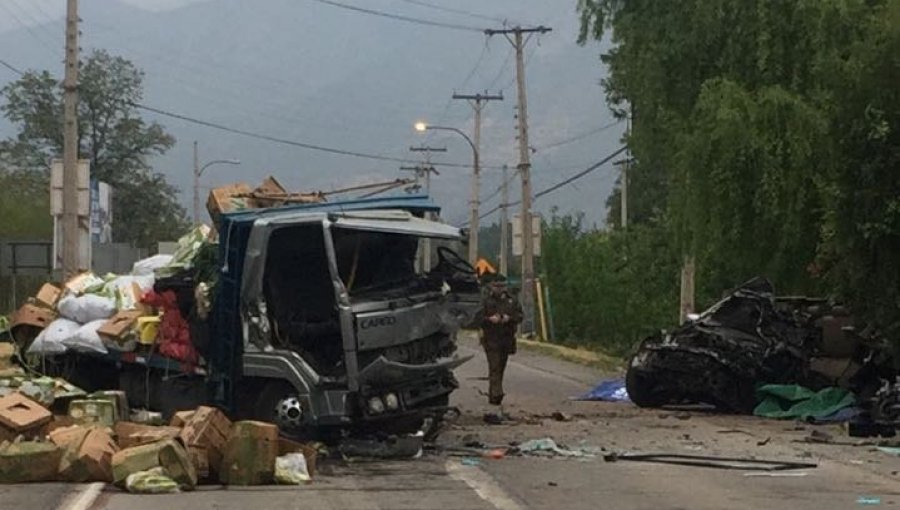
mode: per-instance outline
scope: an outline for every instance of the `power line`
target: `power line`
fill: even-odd
[[[626,151],[628,147],[621,147],[596,163],[581,171],[533,195],[535,199],[549,194],[585,176],[601,167],[620,154]],[[504,204],[500,204],[480,215],[478,219],[483,219],[488,216],[501,209]],[[509,207],[519,205],[522,201],[519,200],[505,204]],[[467,222],[463,224],[458,224],[459,227],[463,227],[469,224]]]
[[[541,191],[536,193],[533,197],[539,198],[559,189],[564,186],[577,180],[594,171],[613,159],[615,157],[627,150],[627,146],[623,146],[614,152],[588,168],[570,177]]]
[[[9,6],[4,6],[3,9],[11,16],[13,20],[23,27],[32,37],[55,56],[59,57],[63,56],[59,52],[46,42],[43,38],[39,36],[37,31],[29,25],[21,20]],[[20,9],[22,8],[16,4]],[[1,3],[0,6],[3,6]]]
[[[1,65],[16,73],[21,76],[25,74],[25,73],[16,67],[11,64],[10,64],[2,59],[0,59],[0,65]]]
[[[281,138],[232,127],[226,125],[204,120],[138,103],[131,103],[134,107],[157,114],[195,124],[256,139],[334,154],[375,160],[405,163],[417,163],[416,160],[388,156],[377,154],[341,149],[315,144]],[[471,164],[448,163],[432,162],[433,165],[439,166],[463,168],[471,168]],[[483,168],[503,168],[499,166],[489,167],[484,165]]]
[[[543,150],[558,147],[579,141],[590,136],[604,131],[620,124],[623,121],[620,119],[600,127],[592,129],[569,138],[538,147],[539,150]]]
[[[411,4],[429,8],[445,12],[467,16],[478,19],[495,22],[503,24],[507,24],[509,20],[497,17],[489,16],[458,9],[451,8],[433,4],[419,0],[399,0]]]
[[[314,1],[339,8],[367,14],[423,25],[463,31],[480,32],[484,32],[483,28],[465,25],[441,22],[390,13],[386,12],[342,3],[331,0],[312,0]]]

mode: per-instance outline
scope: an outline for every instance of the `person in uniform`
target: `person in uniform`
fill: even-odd
[[[522,309],[515,296],[509,290],[502,277],[496,277],[487,284],[487,289],[479,315],[479,321],[482,331],[481,342],[486,354],[489,370],[489,404],[500,406],[504,398],[503,383],[503,378],[509,355],[516,353],[516,330],[523,317]]]

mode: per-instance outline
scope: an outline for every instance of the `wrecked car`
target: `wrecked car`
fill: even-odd
[[[671,332],[662,332],[644,340],[631,360],[626,377],[627,392],[633,401],[641,407],[657,407],[669,404],[702,403],[733,412],[751,413],[756,403],[755,388],[762,384],[799,384],[812,388],[820,388],[831,383],[825,375],[812,369],[812,359],[827,350],[846,349],[842,327],[849,322],[846,312],[839,307],[830,306],[825,299],[776,297],[771,283],[760,277],[743,284],[704,312],[692,318]]]

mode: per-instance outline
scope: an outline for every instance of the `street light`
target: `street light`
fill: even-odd
[[[416,131],[421,132],[436,130],[451,131],[463,137],[472,149],[473,153],[473,167],[472,194],[470,202],[469,241],[468,255],[470,264],[474,266],[477,262],[478,254],[479,205],[480,169],[480,163],[479,150],[469,136],[459,129],[453,127],[429,125],[421,120],[414,125]]]
[[[200,225],[200,209],[199,186],[199,181],[202,174],[205,169],[215,164],[221,164],[240,165],[240,161],[236,159],[219,159],[210,161],[199,167],[198,148],[198,142],[194,140],[194,168],[193,191],[193,217],[195,225]]]

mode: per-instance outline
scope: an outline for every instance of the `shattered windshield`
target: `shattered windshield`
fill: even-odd
[[[411,235],[335,228],[333,232],[334,245],[339,274],[341,279],[351,295],[355,295],[405,286],[416,279],[421,273],[416,261],[421,238]]]

